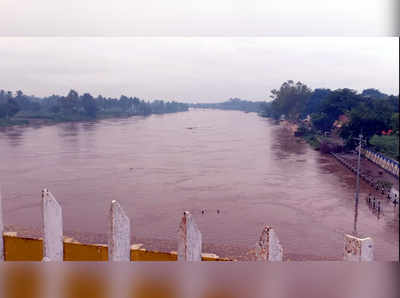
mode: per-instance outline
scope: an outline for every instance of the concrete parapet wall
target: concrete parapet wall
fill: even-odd
[[[220,258],[213,254],[206,254],[202,252],[202,235],[191,213],[185,210],[179,226],[177,252],[165,252],[151,251],[141,248],[141,244],[130,245],[130,220],[118,202],[112,201],[109,219],[110,224],[108,245],[100,244],[83,244],[63,235],[62,208],[46,188],[42,193],[42,207],[44,239],[36,238],[18,237],[16,232],[3,233],[3,228],[1,208],[1,193],[0,197],[0,256],[0,260],[11,261],[126,261],[183,261],[187,262],[198,261],[235,261],[230,259]],[[271,227],[265,225],[255,249],[257,261],[283,261],[283,249],[276,233]],[[350,261],[368,261],[373,260],[373,243],[371,238],[360,239],[346,234],[345,239],[345,252],[344,259]]]
[[[212,254],[204,254],[201,250],[201,234],[190,212],[185,212],[180,227],[178,238],[178,252],[167,252],[149,251],[137,245],[130,245],[131,232],[130,227],[130,220],[119,203],[115,200],[111,202],[109,217],[109,238],[108,245],[94,244],[83,244],[63,236],[63,228],[62,209],[54,196],[45,188],[42,192],[42,213],[44,237],[40,239],[17,237],[17,233],[12,233],[3,234],[3,228],[1,206],[1,192],[0,196],[0,241],[0,261],[3,260],[3,253],[5,261],[54,261],[58,262],[65,261],[167,261],[181,260],[186,261],[229,261]]]
[[[20,237],[8,234],[4,234],[2,238],[4,241],[4,251],[5,261],[42,261],[43,257],[43,239],[28,238]],[[108,261],[108,249],[107,245],[97,244],[85,244],[77,242],[72,242],[68,239],[63,242],[64,257],[63,258],[64,261]],[[177,261],[177,252],[167,252],[151,251],[144,249],[130,248],[130,261]],[[229,259],[216,257],[206,254],[202,254],[202,261],[232,261]]]
[[[399,164],[398,162],[384,156],[384,155],[380,154],[368,149],[362,148],[361,153],[368,159],[396,177],[399,177]]]

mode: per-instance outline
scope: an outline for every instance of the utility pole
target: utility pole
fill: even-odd
[[[361,133],[358,138],[354,138],[359,141],[358,150],[357,170],[356,183],[355,203],[354,219],[354,223],[353,232],[354,236],[357,236],[357,227],[358,211],[359,191],[359,184],[360,166],[361,148],[363,140],[363,137]]]

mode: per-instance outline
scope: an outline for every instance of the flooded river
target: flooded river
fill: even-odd
[[[227,257],[247,258],[251,253],[264,225],[268,224],[274,227],[283,247],[286,259],[299,260],[342,259],[344,233],[351,231],[353,227],[355,176],[330,156],[322,155],[288,133],[284,128],[254,114],[235,111],[193,110],[181,113],[79,123],[63,123],[45,126],[8,128],[0,131],[0,183],[3,189],[3,207],[5,226],[41,232],[40,192],[42,188],[49,188],[63,208],[65,234],[91,242],[105,242],[108,224],[107,214],[111,200],[118,199],[131,219],[132,242],[144,244],[147,248],[163,250],[176,250],[177,229],[183,210],[191,210],[203,236],[203,250]],[[374,238],[376,260],[398,260],[398,231],[395,232],[393,211],[389,204],[384,206],[384,214],[379,219],[371,213],[364,199],[371,188],[362,182],[358,227],[363,234]]]

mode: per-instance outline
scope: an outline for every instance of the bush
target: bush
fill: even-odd
[[[369,141],[370,145],[372,145],[372,149],[375,151],[380,152],[388,157],[398,160],[399,160],[399,136],[396,134],[392,135],[374,135]]]

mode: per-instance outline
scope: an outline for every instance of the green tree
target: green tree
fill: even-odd
[[[94,99],[89,93],[85,93],[82,97],[82,102],[83,108],[86,114],[91,117],[95,117],[96,116],[97,110],[96,103]]]
[[[399,130],[399,113],[393,113],[391,120],[391,127],[393,131],[393,132],[397,132],[398,134]]]
[[[365,97],[370,97],[378,99],[383,99],[387,97],[387,95],[381,92],[378,89],[370,88],[362,91],[361,95]]]
[[[66,97],[61,98],[61,104],[63,112],[69,114],[77,112],[79,109],[79,97],[78,93],[74,90],[71,89]]]
[[[380,113],[375,109],[371,109],[367,104],[363,103],[351,109],[350,116],[350,121],[342,129],[340,135],[350,143],[354,143],[353,139],[357,137],[361,133],[365,136],[368,142],[371,137],[375,134],[387,129],[387,119]]]
[[[325,98],[333,92],[329,89],[315,89],[312,93],[308,101],[307,100],[306,106],[304,112],[304,116],[311,115],[311,114],[320,112],[321,106],[322,103]]]
[[[282,115],[286,115],[287,118],[293,120],[298,120],[305,110],[306,104],[310,97],[312,92],[306,85],[299,82],[295,84],[292,80],[288,80],[282,84],[279,90],[273,89],[271,92],[271,98],[273,98],[273,102],[271,104],[271,113],[274,118],[278,118]]]
[[[362,98],[358,95],[356,91],[351,89],[346,88],[344,89],[339,89],[334,91],[330,94],[323,100],[321,104],[320,111],[325,113],[334,120],[338,119],[340,115],[344,114],[362,102]]]
[[[322,112],[318,113],[315,113],[311,114],[311,121],[313,126],[317,129],[323,132],[328,131],[330,131],[335,120],[331,117],[329,117],[326,113]]]
[[[17,102],[13,96],[11,91],[5,92],[2,89],[0,92],[0,118],[6,118],[8,119],[14,116],[20,109],[20,108]]]

